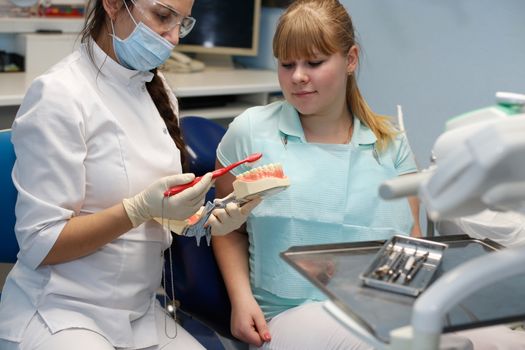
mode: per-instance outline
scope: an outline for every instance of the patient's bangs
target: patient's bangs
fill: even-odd
[[[287,21],[283,21],[281,26],[276,34],[274,45],[274,52],[275,56],[278,60],[285,61],[300,59],[311,59],[320,54],[325,55],[330,55],[338,51],[336,47],[329,36],[331,31],[327,31],[326,27],[322,30],[319,16],[309,16],[305,13],[300,14],[296,13],[294,17],[288,16]]]

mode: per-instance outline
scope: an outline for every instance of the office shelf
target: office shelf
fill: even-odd
[[[84,22],[84,18],[57,18],[35,17],[0,17],[0,33],[32,33],[40,31],[55,31],[63,33],[79,33],[82,28]]]

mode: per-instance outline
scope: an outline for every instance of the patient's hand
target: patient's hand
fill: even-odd
[[[236,305],[232,305],[231,328],[232,335],[242,341],[255,346],[260,347],[263,343],[271,340],[271,338],[263,312],[252,295],[241,302],[237,302]]]

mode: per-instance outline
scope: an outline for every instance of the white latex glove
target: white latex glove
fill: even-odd
[[[164,177],[152,184],[143,191],[133,197],[122,200],[124,207],[134,227],[136,227],[154,217],[158,217],[166,219],[184,220],[194,214],[202,206],[205,196],[211,185],[211,173],[206,174],[197,184],[177,194],[170,197],[164,197],[164,193],[168,188],[190,182],[195,178],[194,174],[187,173]]]
[[[213,235],[220,236],[225,235],[239,228],[246,221],[249,214],[262,200],[261,198],[256,198],[244,203],[241,206],[237,203],[233,202],[228,203],[224,209],[214,209],[204,226],[211,226],[211,234]],[[232,192],[231,194],[221,200],[229,199],[233,194]]]

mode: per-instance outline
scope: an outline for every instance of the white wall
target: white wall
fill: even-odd
[[[412,147],[421,166],[427,166],[432,144],[443,129],[445,121],[449,118],[467,111],[493,104],[495,91],[511,91],[525,93],[525,0],[399,0],[341,0],[352,16],[363,51],[361,66],[358,77],[362,92],[374,110],[379,113],[395,115],[397,103],[403,106],[406,127]]]

